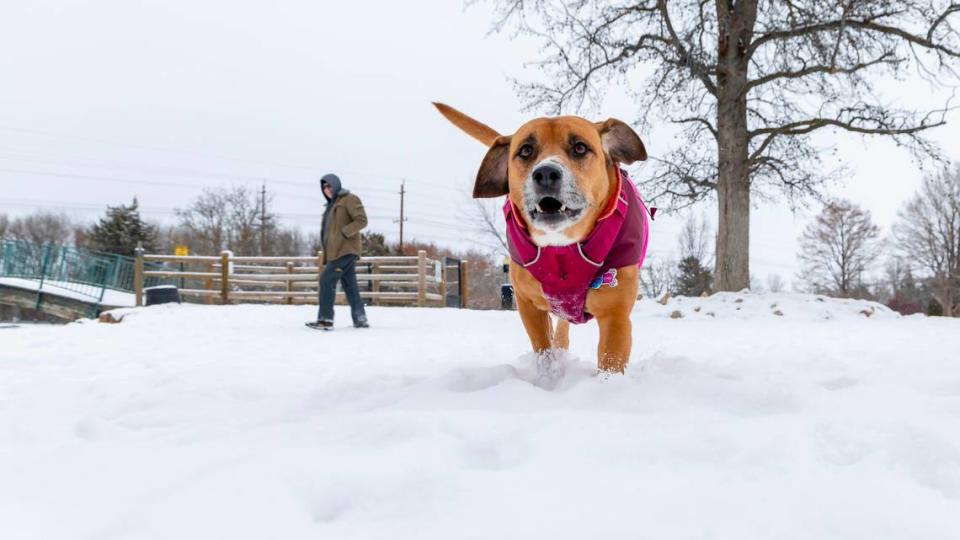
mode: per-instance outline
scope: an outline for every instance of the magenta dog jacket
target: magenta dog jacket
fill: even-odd
[[[617,287],[616,268],[642,264],[646,254],[649,226],[648,211],[635,186],[625,171],[618,169],[618,190],[597,222],[594,229],[583,241],[565,246],[540,247],[535,244],[517,209],[508,197],[504,207],[507,229],[507,238],[511,259],[526,269],[540,282],[553,314],[578,325],[594,318],[584,310],[588,289],[606,286]]]

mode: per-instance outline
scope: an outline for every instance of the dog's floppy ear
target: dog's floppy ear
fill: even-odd
[[[640,138],[629,125],[619,120],[611,118],[603,122],[594,123],[600,135],[604,149],[613,161],[628,165],[636,161],[643,161],[647,159],[647,154],[644,146]]]
[[[511,136],[500,136],[494,140],[483,160],[478,171],[473,193],[473,198],[493,198],[509,194],[508,171],[508,166]]]
[[[468,116],[457,110],[442,103],[433,102],[433,104],[443,116],[456,126],[486,146],[491,146],[500,134],[488,126]]]

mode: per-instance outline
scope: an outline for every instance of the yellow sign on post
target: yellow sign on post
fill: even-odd
[[[188,256],[189,254],[189,248],[186,246],[177,245],[179,246],[175,246],[175,256]]]

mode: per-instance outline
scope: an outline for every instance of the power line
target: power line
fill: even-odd
[[[5,172],[19,174],[25,174],[56,177],[105,181],[121,183],[134,184],[155,185],[167,187],[182,187],[197,188],[196,184],[190,184],[143,180],[133,180],[111,177],[107,177],[91,175],[82,175],[67,173],[60,173],[49,171],[34,171],[18,169],[0,168],[0,172]]]
[[[9,153],[10,148],[0,147],[0,150],[9,150],[4,152],[0,159],[36,163],[59,166],[122,169],[146,172],[150,174],[166,174],[187,175],[236,180],[255,181],[261,179],[259,177],[217,172],[180,167],[147,166],[140,164],[69,157],[65,160],[57,156],[32,153],[27,153],[14,149],[14,156]],[[24,155],[29,157],[18,157],[17,154]]]
[[[152,151],[194,156],[225,161],[282,167],[313,171],[317,173],[331,167],[323,167],[313,164],[293,164],[264,160],[253,159],[180,149],[115,141],[101,138],[53,132],[13,126],[0,125],[0,130],[59,138],[70,139],[122,147]],[[359,171],[337,167],[333,167],[341,171],[360,176],[387,178],[395,178],[395,175],[364,171]],[[441,183],[431,183],[420,181],[415,182],[440,188],[457,190],[457,188]]]
[[[86,136],[45,131],[12,126],[0,125],[0,129],[8,131],[38,135],[50,137],[70,139],[122,147],[159,152],[171,153],[222,160],[293,168],[316,170],[316,166],[297,165],[228,156],[202,152],[139,144],[122,142]]]
[[[112,182],[130,184],[153,185],[167,187],[180,187],[196,189],[209,186],[199,186],[193,183],[185,183],[151,180],[140,180],[88,174],[65,173],[52,171],[45,171],[25,169],[0,168],[0,172],[77,179]],[[301,187],[315,187],[319,185],[311,182],[302,182],[285,180],[271,179],[268,182]],[[393,194],[393,190],[373,187],[361,187],[362,192],[386,194]],[[225,178],[232,178],[236,180],[243,180],[247,182],[259,181],[263,178],[221,175]],[[319,200],[319,196],[305,195],[302,197],[315,197]]]

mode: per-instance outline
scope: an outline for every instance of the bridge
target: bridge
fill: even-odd
[[[134,260],[129,257],[66,246],[42,245],[19,241],[3,240],[0,244],[0,305],[38,312],[47,317],[63,321],[70,321],[85,317],[96,317],[100,312],[111,308],[133,306]]]

